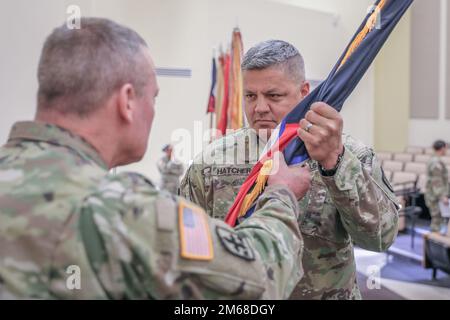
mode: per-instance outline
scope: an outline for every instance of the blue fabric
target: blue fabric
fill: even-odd
[[[367,15],[354,37],[326,80],[322,83],[310,94],[284,119],[284,124],[297,123],[304,118],[311,105],[316,102],[324,102],[335,108],[338,112],[341,110],[347,98],[358,84],[398,22],[414,0],[388,0],[381,12],[381,28],[372,30],[343,66],[339,69],[340,64],[352,42],[365,26],[367,20],[371,14]],[[286,162],[291,165],[296,164],[304,160],[307,156],[307,152],[302,141],[297,137],[284,151]],[[375,5],[380,4],[378,0]]]

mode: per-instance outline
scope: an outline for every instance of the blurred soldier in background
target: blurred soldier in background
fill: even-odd
[[[161,175],[161,189],[166,190],[173,194],[178,194],[179,182],[184,170],[182,163],[174,159],[173,152],[173,146],[169,144],[164,146],[162,150],[165,154],[158,162],[157,166],[159,171]]]
[[[432,145],[435,152],[434,156],[430,160],[427,167],[427,180],[425,194],[425,198],[426,204],[429,209],[431,217],[431,225],[430,227],[432,232],[439,232],[442,224],[442,218],[439,206],[440,201],[445,205],[449,206],[449,195],[448,172],[444,163],[442,162],[441,157],[445,155],[447,150],[447,145],[444,141],[438,140]]]

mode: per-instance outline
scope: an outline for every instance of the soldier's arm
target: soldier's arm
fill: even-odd
[[[256,299],[260,298],[279,299],[287,298],[302,274],[301,261],[302,240],[297,224],[298,207],[295,197],[289,190],[279,186],[269,187],[258,203],[258,210],[251,218],[234,230],[221,221],[209,218],[202,209],[179,198],[175,199],[161,195],[148,186],[142,178],[134,176],[129,178],[122,174],[109,186],[105,186],[102,192],[87,199],[82,210],[83,222],[80,226],[80,235],[98,282],[108,297],[139,299],[151,298],[162,299]]]
[[[181,196],[198,205],[203,208],[207,208],[207,203],[205,186],[204,177],[202,171],[204,168],[204,166],[195,162],[191,164],[182,180],[180,186],[180,196]]]
[[[397,234],[398,206],[392,188],[384,175],[380,164],[371,149],[365,148],[357,153],[357,155],[346,149],[341,163],[334,177],[322,177],[330,193],[332,199],[340,215],[341,221],[355,244],[365,249],[375,251],[385,251],[393,242]]]

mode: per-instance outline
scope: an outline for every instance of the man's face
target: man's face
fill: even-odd
[[[273,66],[265,69],[257,70],[245,70],[243,73],[243,80],[245,104],[245,112],[251,128],[255,129],[260,136],[265,135],[270,136],[270,134],[287,114],[309,93],[309,83],[305,82],[299,83],[287,75],[283,69],[277,66]]]

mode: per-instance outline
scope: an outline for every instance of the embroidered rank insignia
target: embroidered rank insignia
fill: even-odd
[[[240,236],[234,233],[228,229],[217,226],[216,231],[217,235],[220,240],[222,245],[226,248],[227,251],[233,255],[248,261],[252,261],[255,260],[255,254],[249,243],[248,239],[240,237]]]
[[[194,260],[209,261],[213,259],[213,248],[212,239],[207,220],[207,217],[200,208],[191,205],[183,201],[180,201],[179,208],[179,219],[180,241],[181,257],[187,259]]]

